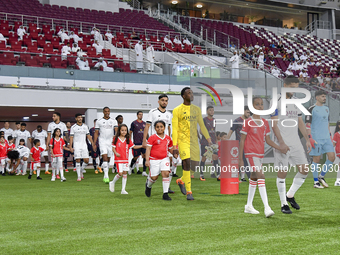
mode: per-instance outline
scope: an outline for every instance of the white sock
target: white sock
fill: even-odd
[[[276,182],[279,195],[281,203],[281,206],[286,205],[287,205],[286,196],[286,186],[285,179],[277,178]]]
[[[62,180],[64,177],[64,171],[62,166],[60,169],[60,176]]]
[[[56,175],[59,175],[60,170],[58,166],[56,164]]]
[[[170,173],[168,179],[169,177],[169,188],[172,180],[172,175]]]
[[[109,178],[108,171],[109,173],[108,162],[104,161],[102,165],[102,166],[104,173],[104,178]]]
[[[116,174],[116,175],[113,180],[113,183],[117,183],[115,182],[118,181],[120,177],[119,174]]]
[[[49,169],[49,163],[45,163],[45,171],[46,173]]]
[[[241,179],[244,179],[245,177],[245,172],[243,171],[240,172]]]
[[[83,172],[88,165],[87,163],[83,162],[82,167],[81,166],[82,172]]]
[[[81,171],[80,162],[78,162],[80,163],[76,162],[76,166],[77,176],[79,180],[81,177],[81,172],[80,174]]]
[[[23,164],[23,174],[26,174],[27,170],[27,161],[24,161]]]
[[[123,174],[122,185],[122,191],[125,191],[127,180],[127,175],[125,174]]]
[[[173,157],[172,162],[171,172],[174,174],[176,174],[177,168],[177,164],[178,160],[177,159]]]
[[[306,175],[304,175],[299,172],[294,176],[293,182],[288,192],[287,193],[287,197],[291,198],[294,197],[294,196],[297,191],[302,185],[305,181],[306,178],[308,174]],[[340,172],[336,173],[339,174],[339,173]]]
[[[56,175],[56,170],[52,168],[52,179],[54,177],[55,179]]]
[[[5,173],[4,167],[1,165],[0,166],[0,171],[1,173]]]
[[[337,172],[337,180],[340,180],[340,170],[338,171]]]
[[[148,176],[147,179],[147,187],[149,188],[153,187],[151,186],[157,181],[152,180],[150,176]]]
[[[265,179],[258,179],[258,186],[260,195],[265,208],[269,208],[268,200],[265,184]]]
[[[34,174],[33,173],[33,169],[30,169],[30,175]]]
[[[163,193],[168,193],[170,184],[169,179],[170,178],[164,178],[164,176],[162,181],[163,189]]]
[[[37,169],[37,177],[41,176],[40,175],[40,169],[41,168]]]
[[[249,206],[253,206],[252,204],[254,197],[256,191],[257,181],[252,181],[254,180],[249,179],[249,185],[248,194],[247,205]]]
[[[97,166],[99,166],[100,162],[100,160],[98,156],[95,160],[96,160]]]

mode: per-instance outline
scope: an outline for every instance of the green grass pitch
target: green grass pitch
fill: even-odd
[[[50,182],[50,175],[42,175],[43,181],[36,180],[35,176],[29,181],[26,176],[0,176],[1,197],[0,254],[339,254],[339,203],[340,187],[334,187],[336,173],[328,173],[326,180],[330,185],[329,189],[318,190],[313,188],[313,180],[310,173],[305,183],[295,196],[301,207],[299,211],[294,210],[292,215],[281,214],[279,197],[277,192],[275,174],[267,174],[266,185],[270,205],[276,214],[270,218],[265,218],[261,199],[257,189],[253,206],[260,211],[260,215],[251,215],[242,213],[247,199],[248,183],[240,183],[240,195],[220,195],[218,181],[208,178],[203,182],[196,178],[191,181],[195,201],[189,201],[181,194],[173,179],[171,187],[176,193],[171,196],[173,201],[162,201],[161,177],[153,187],[151,198],[147,198],[144,193],[145,178],[140,175],[128,175],[127,186],[128,195],[120,195],[121,179],[117,183],[115,193],[111,193],[107,184],[102,183],[102,174],[95,175],[93,169],[88,169],[83,182],[76,182],[76,173],[66,173],[67,182]],[[294,173],[289,173],[287,180],[287,189],[290,187]],[[114,177],[110,170],[110,180]],[[177,175],[181,175],[180,168]]]

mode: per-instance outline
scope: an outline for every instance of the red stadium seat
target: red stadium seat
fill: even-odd
[[[20,52],[24,50],[21,48],[22,44],[22,42],[20,41],[14,41],[11,45],[11,49],[14,51]]]
[[[52,41],[53,34],[54,32],[50,30],[46,30],[44,33],[45,39],[48,41]]]
[[[15,58],[13,53],[2,53],[4,54],[0,54],[0,64],[5,65],[16,65],[16,64],[18,60],[18,58]]]
[[[42,51],[39,51],[37,47],[38,47],[37,42],[32,42],[28,45],[27,46],[27,51],[35,53],[39,53]]]
[[[46,43],[48,44],[45,44],[44,48],[44,52],[48,54],[54,54],[53,45],[50,43]]]
[[[34,28],[32,28],[30,34],[33,40],[37,40],[38,36],[38,29]]]
[[[62,61],[60,56],[52,56],[50,59],[51,67],[54,68],[66,68],[67,66],[67,62],[66,60]]]

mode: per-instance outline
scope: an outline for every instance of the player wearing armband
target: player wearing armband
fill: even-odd
[[[308,133],[310,142],[313,147],[309,155],[313,157],[313,162],[311,166],[311,170],[313,174],[314,182],[314,188],[323,188],[328,186],[324,178],[329,169],[333,168],[333,163],[335,159],[334,147],[332,141],[332,137],[329,126],[329,108],[323,104],[327,103],[326,102],[326,92],[320,90],[315,93],[316,103],[307,109],[312,115],[306,115],[306,121],[307,133]],[[319,163],[321,155],[327,152],[327,159],[324,166],[322,168]],[[321,169],[320,175],[318,177],[318,170]]]
[[[281,101],[283,96],[284,96],[288,99],[294,98],[292,93],[287,93],[286,95],[278,95],[278,107],[271,116],[273,123],[272,128],[275,135],[274,142],[281,147],[289,149],[289,150],[285,155],[278,150],[274,149],[274,166],[278,171],[276,183],[281,203],[281,212],[287,214],[291,214],[292,212],[289,207],[287,201],[291,204],[292,207],[298,210],[300,207],[295,201],[294,195],[304,182],[308,174],[309,169],[306,154],[299,137],[298,131],[299,129],[306,140],[306,146],[309,154],[311,150],[311,146],[302,117],[302,113],[294,104],[288,104],[286,107],[286,113],[284,116],[281,107]],[[296,165],[298,172],[295,176],[292,184],[286,195],[286,185],[285,180],[289,169],[289,165]],[[294,76],[288,76],[284,81],[284,87],[293,88],[297,88],[299,85],[299,80]],[[283,124],[287,122],[287,126]]]
[[[173,120],[172,118],[173,134],[172,136],[174,149],[173,151],[174,155],[179,152],[180,157],[182,160],[183,176],[175,181],[180,187],[182,193],[187,195],[187,200],[194,200],[191,189],[191,182],[190,169],[195,170],[195,167],[198,166],[200,159],[197,130],[197,124],[199,124],[202,133],[207,140],[209,145],[211,145],[211,139],[203,121],[201,110],[198,106],[190,104],[194,98],[193,93],[190,87],[186,87],[181,90],[181,95],[184,103],[176,107],[173,111]]]
[[[335,147],[336,156],[339,158],[340,158],[340,121],[337,121],[336,126],[336,127],[333,138],[333,143]],[[335,182],[335,186],[340,186],[340,170],[339,172],[340,162],[339,165],[335,169],[337,172],[337,178]]]
[[[264,205],[264,211],[266,218],[275,215],[268,203],[268,199],[265,184],[265,177],[262,168],[262,163],[264,155],[264,150],[265,142],[282,153],[287,153],[287,148],[281,147],[270,139],[270,128],[267,120],[256,114],[253,114],[253,116],[244,121],[244,126],[241,131],[241,136],[239,154],[239,167],[243,168],[243,151],[250,167],[251,175],[249,181],[249,187],[247,205],[246,203],[244,213],[256,214],[260,213],[253,206],[253,200],[255,193],[257,184],[258,184],[260,196]],[[263,100],[259,97],[253,97],[253,105],[256,110],[263,110]]]

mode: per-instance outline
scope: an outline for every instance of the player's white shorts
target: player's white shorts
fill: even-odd
[[[45,151],[46,148],[46,145],[42,145],[39,147],[41,147],[45,150],[42,152],[41,153],[41,157],[49,156],[48,155],[48,151]]]
[[[119,173],[122,172],[126,171],[127,173],[129,170],[129,163],[116,163],[117,169]]]
[[[99,143],[100,153],[102,155],[107,154],[107,157],[112,157],[113,153],[112,149],[112,145],[110,141],[109,143]]]
[[[87,147],[77,148],[76,146],[74,149],[74,158],[77,159],[88,159],[89,157],[89,153]]]
[[[1,158],[0,160],[0,164],[3,168],[4,167],[6,162],[6,158]]]
[[[170,171],[170,161],[168,157],[165,158],[161,160],[150,160],[150,175],[151,177],[158,176],[161,172],[162,171]]]
[[[290,150],[285,154],[281,153],[278,149],[274,149],[274,167],[279,170],[289,171],[289,164],[293,166],[298,165],[308,165],[308,161],[307,160],[305,151],[301,143],[300,144],[299,140],[295,146],[289,146]]]
[[[250,167],[250,172],[258,172],[262,171],[262,166],[263,158],[253,157],[249,157],[251,158],[246,158],[248,163],[249,169]]]
[[[36,169],[40,168],[41,165],[40,162],[31,162],[31,166],[30,166],[32,170],[38,170]]]

